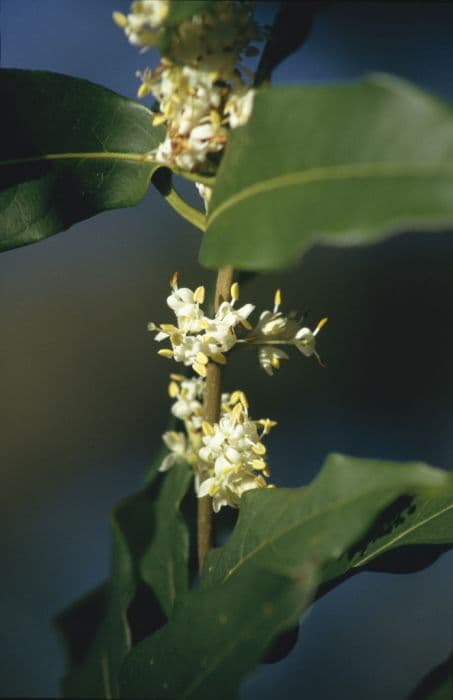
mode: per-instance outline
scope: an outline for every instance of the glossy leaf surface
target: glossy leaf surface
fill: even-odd
[[[272,566],[274,571],[283,573],[313,557],[323,565],[322,582],[356,569],[384,551],[405,543],[453,543],[453,475],[418,463],[404,464],[361,459],[334,454],[329,456],[319,475],[309,486],[296,489],[255,490],[244,495],[237,525],[230,539],[225,546],[210,553],[206,559],[204,585],[208,586],[225,581],[241,569],[251,565]]]
[[[236,696],[240,681],[258,662],[274,636],[295,623],[310,601],[315,589],[317,569],[314,564],[308,564],[290,577],[280,576],[268,570],[249,569],[226,583],[211,590],[201,590],[188,594],[176,608],[173,617],[166,626],[134,648],[124,662],[120,680],[122,697],[131,698],[149,697],[155,700],[191,698],[202,700],[216,698],[230,700]]]
[[[2,96],[2,130],[0,136],[0,250],[6,250],[37,241],[64,230],[73,224],[105,210],[137,204],[145,194],[156,165],[144,159],[144,155],[155,147],[162,139],[162,129],[151,126],[152,113],[144,106],[87,81],[63,75],[41,71],[2,69],[0,73],[0,88]]]
[[[453,112],[451,107],[410,84],[389,76],[377,75],[355,84],[272,88],[257,95],[252,115],[246,126],[233,130],[218,173],[201,253],[201,263],[211,267],[231,264],[240,269],[259,270],[281,268],[295,263],[303,252],[318,242],[334,245],[367,244],[402,230],[431,229],[453,225]]]

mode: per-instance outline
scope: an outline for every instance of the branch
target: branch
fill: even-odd
[[[210,362],[207,366],[206,385],[204,407],[204,419],[210,423],[217,423],[220,419],[222,384],[222,366],[214,362]],[[201,574],[206,554],[213,545],[213,522],[212,499],[208,496],[198,499],[197,532],[199,570]],[[230,265],[219,269],[217,276],[214,305],[214,310],[216,313],[222,301],[229,299],[234,270]]]

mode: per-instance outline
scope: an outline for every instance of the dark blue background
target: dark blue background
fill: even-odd
[[[115,501],[138,488],[166,424],[168,363],[157,356],[146,322],[165,320],[167,281],[176,268],[189,286],[209,280],[210,275],[195,264],[200,237],[151,191],[142,204],[132,210],[105,213],[47,241],[0,256],[0,314],[2,330],[0,373],[1,477],[0,504],[2,509],[0,603],[1,634],[0,695],[56,696],[64,662],[49,621],[56,612],[107,576],[109,561],[108,511]],[[243,299],[263,306],[271,303],[276,285],[282,288],[287,308],[310,308],[313,321],[325,314],[331,318],[318,343],[329,368],[325,371],[303,357],[286,364],[272,381],[261,373],[253,353],[232,361],[227,377],[228,386],[248,389],[254,415],[268,415],[280,421],[270,441],[274,481],[282,486],[304,484],[317,472],[327,452],[334,450],[362,456],[422,460],[447,469],[453,464],[452,413],[452,348],[453,234],[405,234],[378,246],[356,249],[316,248],[291,272],[263,276],[243,288]],[[450,552],[422,572],[409,576],[363,573],[317,602],[302,626],[297,647],[283,663],[260,669],[245,685],[242,698],[330,698],[402,700],[411,688],[452,647],[453,613],[452,585],[453,558]],[[275,72],[275,83],[351,80],[369,71],[386,71],[405,77],[449,100],[453,97],[453,7],[439,3],[335,3],[320,14],[306,45]],[[151,53],[140,57],[110,20],[112,9],[128,10],[123,0],[3,0],[1,7],[2,66],[47,69],[89,79],[132,97],[138,87],[133,73],[154,59]],[[259,11],[269,16],[275,6],[269,2]],[[295,134],[295,147],[304,147]]]

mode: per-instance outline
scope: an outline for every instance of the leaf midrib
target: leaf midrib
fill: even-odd
[[[352,505],[375,494],[375,491],[369,491],[352,500],[346,500],[319,511],[280,532],[277,537],[268,540],[252,550],[232,567],[227,573],[218,583],[223,583],[245,563],[249,559],[254,556],[265,547],[273,545],[280,539],[288,534],[292,531],[297,529],[305,525],[309,522],[319,517],[323,517],[330,512]],[[383,489],[382,496],[388,493],[390,495],[395,492]],[[443,514],[441,510],[438,515]],[[419,527],[423,522],[414,528]]]
[[[213,210],[208,220],[208,228],[221,215],[227,210],[245,200],[268,192],[306,184],[316,182],[353,179],[358,178],[395,177],[433,177],[441,175],[448,175],[453,176],[453,167],[433,165],[416,164],[412,165],[393,163],[359,163],[355,164],[344,164],[311,168],[283,174],[257,182],[242,189],[225,200]]]
[[[428,517],[423,519],[413,526],[408,528],[400,534],[389,540],[384,544],[362,559],[353,564],[351,568],[356,568],[363,565],[363,564],[377,556],[393,545],[393,544],[423,525],[433,520],[453,508],[453,503],[451,504]]]
[[[130,161],[137,165],[144,166],[148,166],[151,164],[158,164],[155,160],[149,157],[147,153],[130,153],[102,151],[100,152],[75,152],[55,153],[41,154],[37,156],[32,156],[15,159],[0,160],[0,167],[6,167],[42,161],[69,160],[101,159],[114,160],[125,160]]]

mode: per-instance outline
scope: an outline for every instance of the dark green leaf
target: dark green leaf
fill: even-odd
[[[396,571],[396,563],[390,558],[382,558],[393,550],[397,551],[404,546],[403,564],[410,569],[411,564],[410,549],[413,549],[413,566],[426,560],[426,565],[432,564],[433,559],[428,555],[431,548],[434,558],[453,545],[453,477],[449,476],[450,486],[437,493],[400,497],[382,512],[364,535],[337,561],[332,563],[325,571],[324,581],[349,573],[356,573],[361,567],[372,565],[373,569],[383,571],[387,570]],[[415,545],[424,545],[421,553]]]
[[[307,37],[312,27],[315,12],[328,3],[312,2],[295,2],[291,0],[282,0],[272,26],[269,38],[264,48],[255,77],[255,85],[260,85],[265,81],[270,79],[273,70],[286,58],[300,47]]]
[[[153,149],[162,139],[163,128],[152,128],[151,112],[143,106],[87,81],[49,72],[5,69],[0,71],[0,88],[2,96],[2,129],[0,137],[0,250],[6,250],[37,241],[66,229],[76,222],[108,209],[132,206],[143,198],[157,164],[143,159],[143,155]]]
[[[426,676],[422,680],[415,690],[411,693],[407,700],[451,700],[453,697],[453,653],[448,658],[436,667]]]
[[[378,553],[404,542],[453,542],[453,530],[451,516],[453,509],[453,475],[421,464],[403,464],[360,459],[337,455],[330,455],[318,477],[309,486],[296,489],[254,490],[243,495],[237,526],[226,546],[207,554],[203,584],[207,587],[227,580],[240,570],[250,565],[270,566],[281,574],[313,558],[324,567],[323,581],[358,568]],[[404,500],[405,508],[399,508],[385,524],[373,529],[383,511],[389,515],[389,507],[404,496],[415,496],[415,511],[412,500]]]
[[[230,700],[236,696],[240,681],[258,662],[274,636],[295,623],[310,601],[316,585],[316,565],[308,562],[290,576],[281,576],[270,571],[250,568],[225,583],[210,590],[200,590],[189,594],[177,605],[173,616],[166,626],[134,648],[128,655],[123,665],[120,678],[122,698],[153,698],[153,700],[193,698],[200,700]]]
[[[375,76],[356,84],[341,86],[318,86],[272,88],[257,95],[253,112],[247,126],[232,131],[225,156],[220,166],[213,195],[207,231],[202,244],[201,261],[211,268],[231,264],[240,269],[272,269],[294,264],[303,251],[316,243],[346,245],[370,243],[398,231],[445,227],[453,223],[453,113],[450,107],[415,87],[390,76]]]
[[[106,612],[107,602],[108,583],[105,582],[79,600],[72,604],[55,618],[54,624],[65,651],[67,666],[72,668],[81,664],[86,657],[95,638]]]
[[[119,696],[118,679],[119,666],[131,645],[131,634],[127,620],[127,612],[137,590],[138,578],[136,563],[142,555],[152,530],[152,502],[149,494],[143,493],[127,499],[114,509],[111,520],[113,545],[111,578],[101,594],[91,594],[88,598],[60,616],[60,627],[67,641],[69,669],[62,683],[64,697],[87,698],[110,698]],[[94,611],[95,619],[91,627],[78,619],[78,613],[82,614],[86,621],[90,610]],[[75,652],[78,644],[81,651]]]
[[[143,579],[153,590],[165,614],[169,617],[176,599],[188,590],[188,574],[189,540],[187,527],[180,511],[180,505],[192,480],[193,472],[187,464],[173,466],[165,476],[158,498],[153,505],[153,535],[141,562],[141,572]]]

